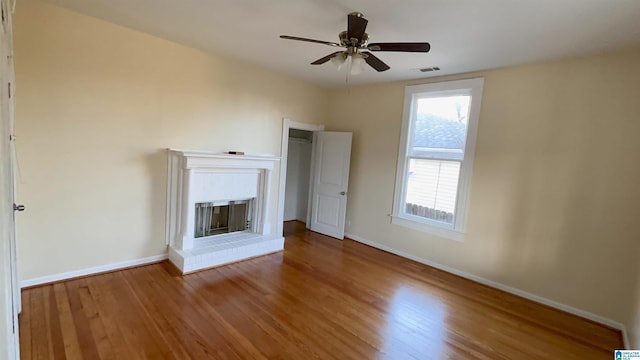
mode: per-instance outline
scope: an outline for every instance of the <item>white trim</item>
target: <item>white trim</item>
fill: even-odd
[[[167,177],[166,200],[167,203],[165,217],[165,244],[169,246],[171,244],[171,240],[174,228],[177,224],[172,220],[172,212],[173,210],[169,203],[172,199],[178,199],[178,196],[175,191],[182,185],[179,183],[178,172],[174,170],[180,165],[176,163],[177,158],[171,155],[171,151],[167,149]]]
[[[353,240],[390,253],[421,263],[435,268],[479,283],[544,305],[578,316],[621,331],[622,333],[625,348],[629,348],[628,340],[625,326],[622,323],[567,305],[515,288],[472,274],[449,267],[387,246],[373,241],[368,240],[354,234],[346,233],[346,237]]]
[[[628,350],[632,350],[632,346],[629,341],[628,336],[626,329],[623,324],[623,329],[619,329],[622,333],[624,348]]]
[[[276,235],[283,235],[284,211],[285,196],[286,184],[286,177],[288,149],[289,129],[295,129],[315,132],[318,131],[324,131],[325,126],[321,124],[311,124],[294,121],[287,118],[283,118],[283,123],[281,144],[279,184],[278,195],[278,201],[277,226]],[[310,187],[309,192],[313,191]]]
[[[399,145],[393,207],[392,211],[393,223],[417,230],[435,234],[452,240],[463,241],[467,218],[471,186],[471,179],[482,96],[484,79],[482,77],[462,80],[406,86],[405,91],[400,143]],[[412,218],[405,213],[404,202],[406,191],[407,175],[409,158],[408,151],[411,144],[410,136],[414,122],[414,100],[418,97],[450,96],[455,94],[468,94],[472,96],[469,112],[469,118],[464,153],[464,159],[461,163],[455,208],[455,213],[453,226],[424,219]],[[410,226],[409,222],[414,222],[416,226]],[[447,160],[439,158],[435,160]],[[405,221],[397,221],[401,218]]]
[[[17,243],[14,213],[12,206],[16,201],[15,172],[16,168],[15,145],[10,136],[15,134],[15,79],[13,55],[13,44],[12,11],[10,13],[8,0],[1,0],[0,5],[5,15],[0,27],[0,56],[1,60],[0,73],[0,119],[0,151],[1,155],[0,168],[0,283],[0,312],[4,321],[0,326],[0,359],[20,359],[18,314],[21,310],[21,294],[18,287],[17,274]]]
[[[168,253],[166,254],[158,255],[149,257],[126,261],[88,268],[62,273],[24,280],[20,281],[20,287],[22,288],[45,284],[65,280],[102,273],[109,272],[131,267],[145,265],[160,262],[168,259]]]

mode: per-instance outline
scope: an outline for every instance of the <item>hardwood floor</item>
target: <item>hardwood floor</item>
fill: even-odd
[[[267,358],[300,359],[612,359],[612,349],[622,348],[621,336],[618,331],[372,248],[350,240],[339,241],[305,230],[302,224],[293,222],[285,225],[286,251],[187,275],[182,277],[166,262],[23,290],[23,312],[20,317],[21,350],[23,359],[263,359]]]

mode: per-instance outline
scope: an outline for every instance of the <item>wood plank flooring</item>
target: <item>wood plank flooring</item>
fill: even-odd
[[[612,359],[612,349],[622,348],[621,334],[617,331],[594,323],[349,240],[339,241],[305,230],[303,224],[292,222],[285,225],[286,240],[284,252],[182,276],[165,262],[23,290],[23,312],[20,317],[21,351],[24,359],[369,359]]]

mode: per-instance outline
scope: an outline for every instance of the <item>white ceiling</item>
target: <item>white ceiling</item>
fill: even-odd
[[[333,87],[345,84],[345,72],[339,73],[331,63],[313,67],[308,63],[337,50],[330,46],[279,39],[279,35],[284,34],[338,42],[338,33],[346,29],[347,13],[361,11],[369,21],[368,31],[372,42],[408,42],[429,41],[433,49],[427,54],[378,52],[377,56],[391,66],[391,70],[379,74],[368,66],[363,74],[350,78],[353,84],[419,78],[488,69],[606,51],[640,44],[640,0],[341,0],[78,0],[44,0],[69,9],[203,50],[242,60],[323,86]],[[417,68],[438,66],[443,70],[433,73],[420,73]]]

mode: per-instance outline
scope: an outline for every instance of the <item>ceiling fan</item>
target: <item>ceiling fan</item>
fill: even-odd
[[[363,61],[379,72],[385,71],[390,69],[390,67],[369,51],[417,52],[429,52],[430,48],[430,44],[426,42],[412,43],[405,42],[401,43],[369,43],[369,35],[365,32],[368,22],[364,17],[362,13],[356,12],[348,14],[348,25],[347,30],[339,33],[340,42],[338,43],[285,35],[281,35],[280,38],[291,40],[302,41],[323,44],[334,47],[339,47],[346,48],[346,50],[338,51],[323,57],[311,63],[313,65],[318,65],[326,63],[330,60],[340,67],[343,64],[348,61],[351,68],[351,74],[355,74],[362,71]]]

